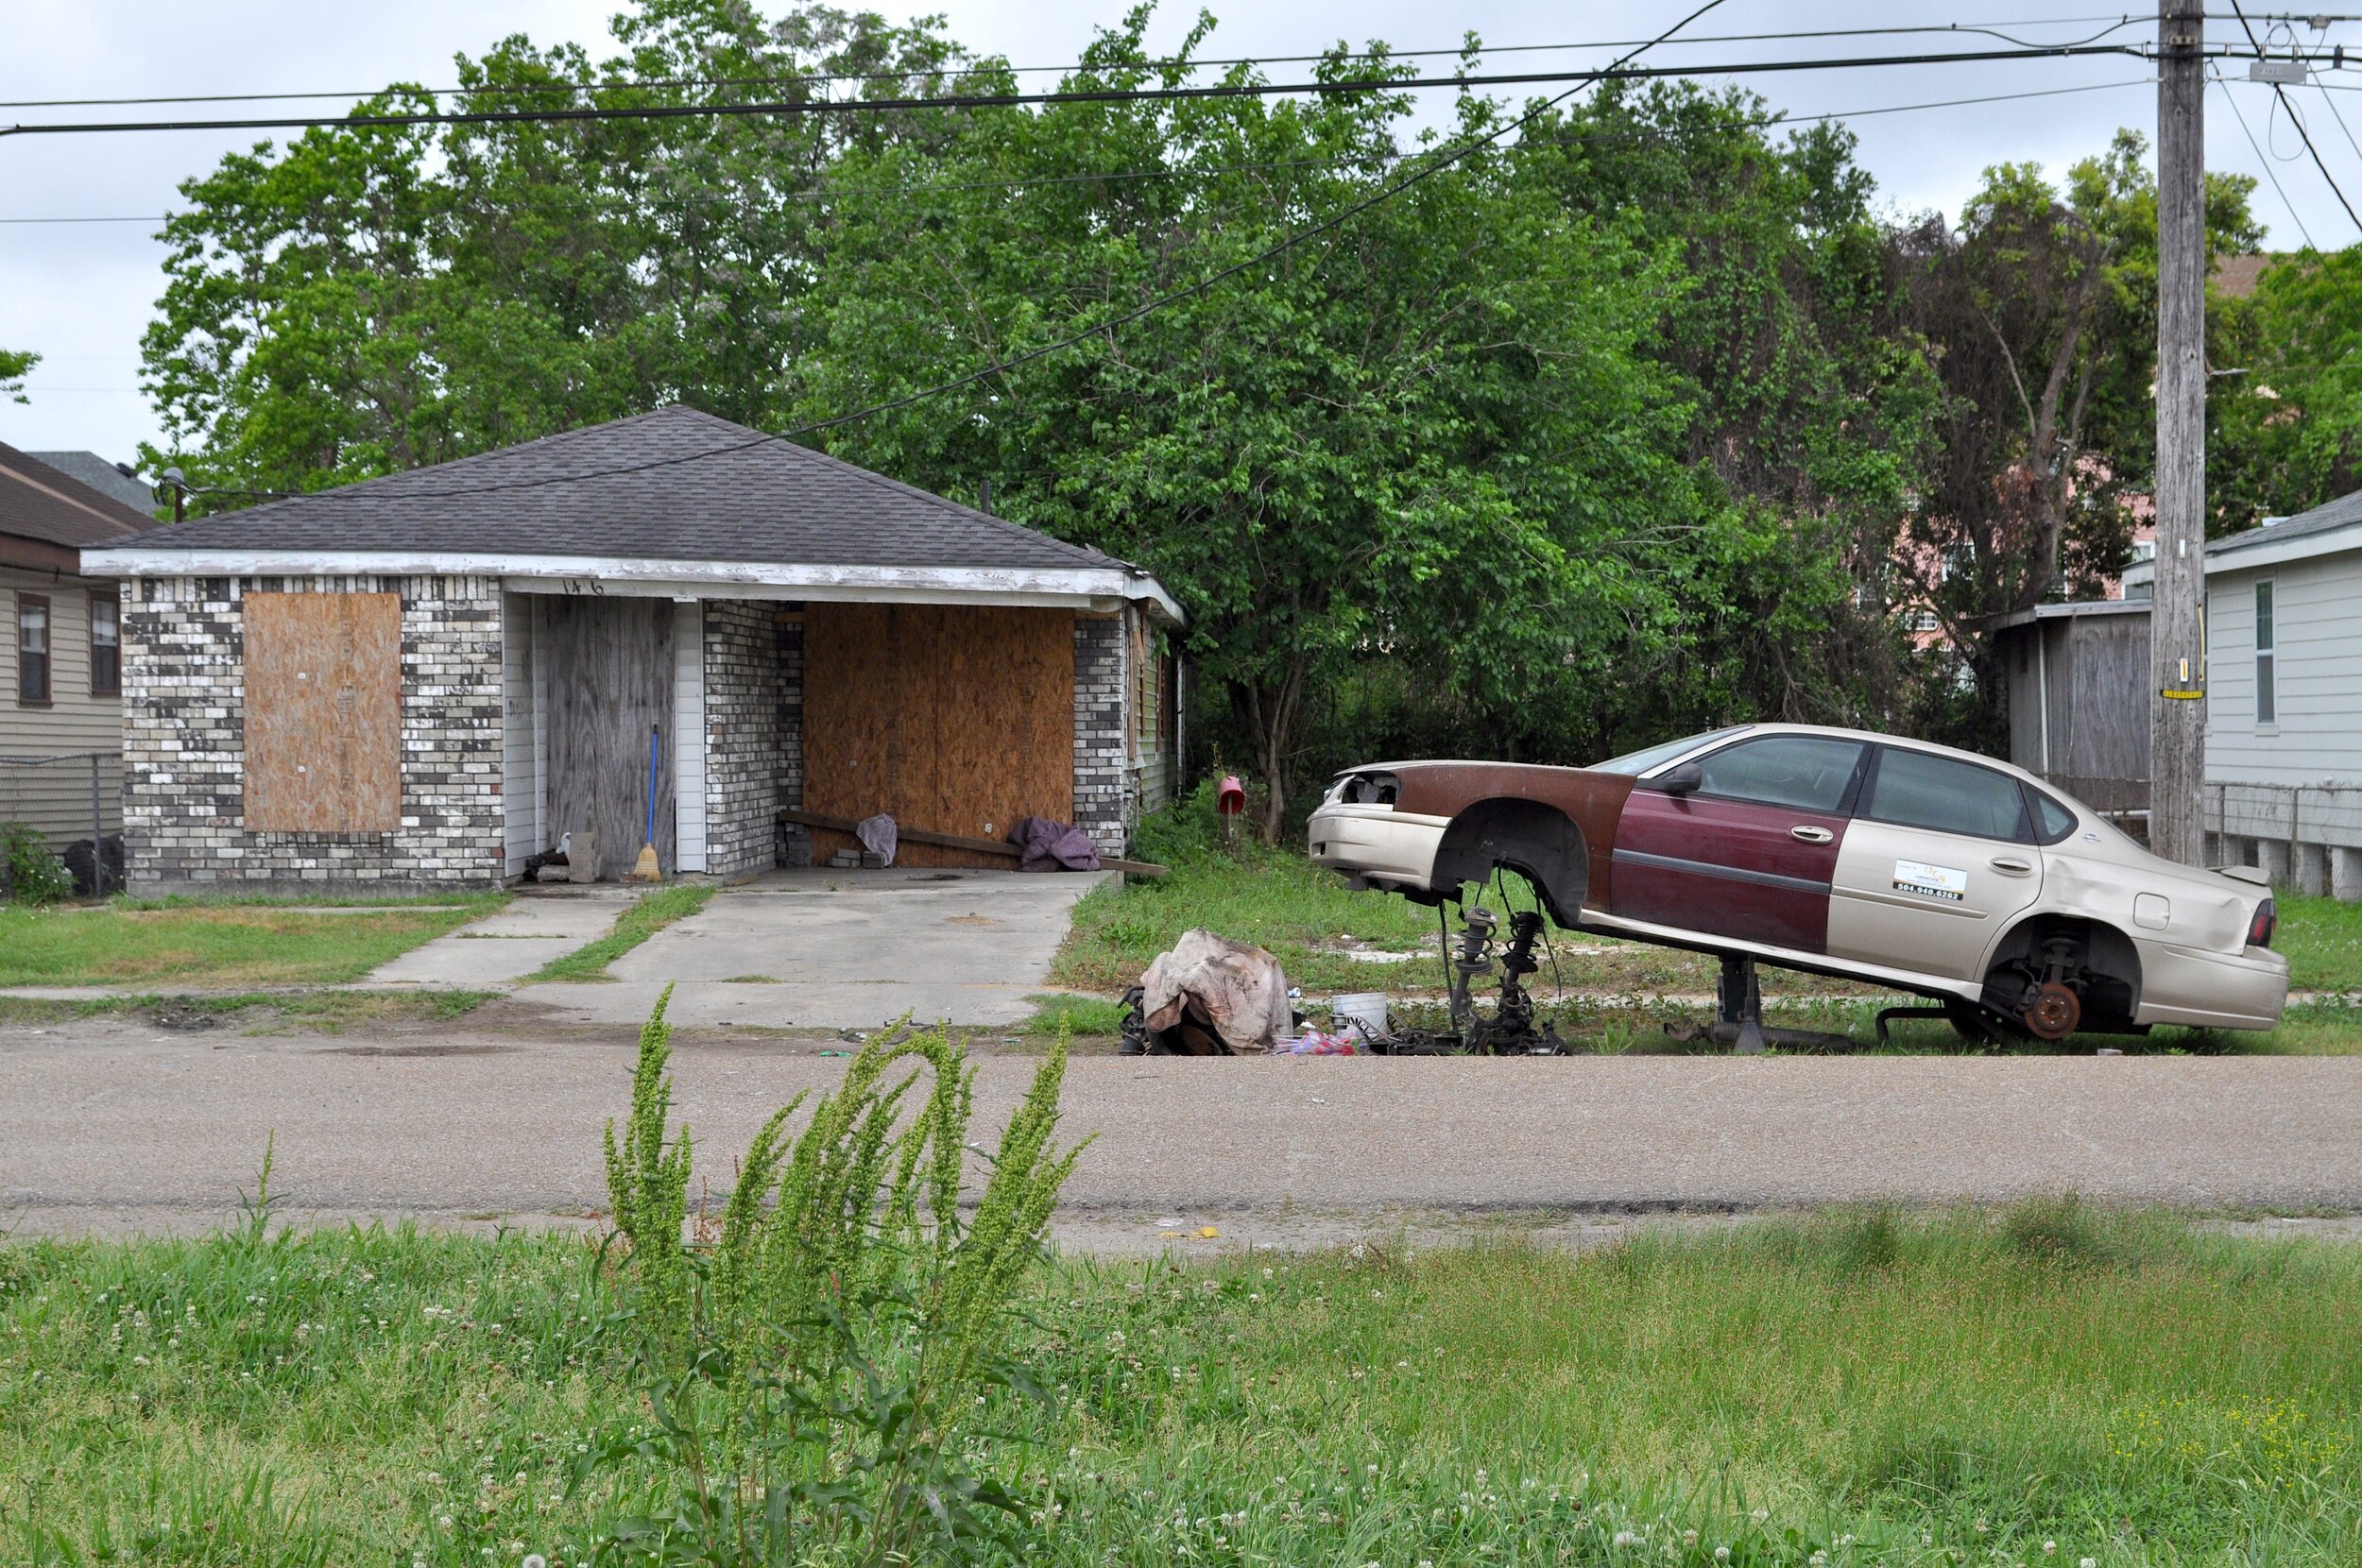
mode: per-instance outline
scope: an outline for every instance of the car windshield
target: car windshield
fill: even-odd
[[[1736,725],[1663,743],[1591,764],[1590,771],[1638,775],[1662,763],[1710,743],[1741,733],[1752,725]]]

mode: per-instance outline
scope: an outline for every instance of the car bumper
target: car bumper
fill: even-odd
[[[1326,804],[1311,814],[1308,835],[1311,860],[1340,873],[1361,885],[1428,892],[1434,861],[1449,819],[1401,812],[1384,805]]]
[[[2285,955],[2251,946],[2236,955],[2155,944],[2138,944],[2142,966],[2142,996],[2135,1021],[2142,1023],[2266,1031],[2278,1026],[2288,992],[2289,967]]]

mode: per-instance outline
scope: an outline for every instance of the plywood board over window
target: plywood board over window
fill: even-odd
[[[248,830],[367,833],[393,831],[400,823],[401,619],[399,596],[385,593],[250,593],[244,598],[246,673],[244,816]]]
[[[816,812],[858,818],[883,810],[909,827],[975,837],[1004,838],[1018,817],[1073,819],[1073,616],[1053,609],[813,603],[805,611],[805,808]],[[910,865],[1009,868],[1011,861],[906,844],[899,861]],[[853,844],[850,837],[815,833],[819,854]]]

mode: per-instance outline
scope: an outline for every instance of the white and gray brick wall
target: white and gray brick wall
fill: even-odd
[[[1136,818],[1138,778],[1129,759],[1125,622],[1121,616],[1080,616],[1075,620],[1074,730],[1074,808],[1076,824],[1091,838],[1103,856],[1121,856],[1127,846],[1130,826]]]
[[[715,876],[732,876],[770,868],[775,862],[776,812],[780,801],[782,659],[779,655],[776,606],[761,602],[714,600],[704,605],[705,674],[707,871]]]
[[[134,890],[147,893],[290,886],[311,890],[496,886],[504,875],[502,598],[498,580],[473,576],[152,578],[130,583],[122,627],[126,865]],[[396,830],[371,833],[257,832],[244,827],[244,596],[250,591],[394,592],[401,600],[401,813]]]

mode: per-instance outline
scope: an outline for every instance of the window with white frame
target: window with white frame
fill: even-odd
[[[2256,723],[2260,725],[2273,725],[2277,723],[2276,707],[2274,582],[2267,578],[2254,584],[2254,645],[2255,651]]]

